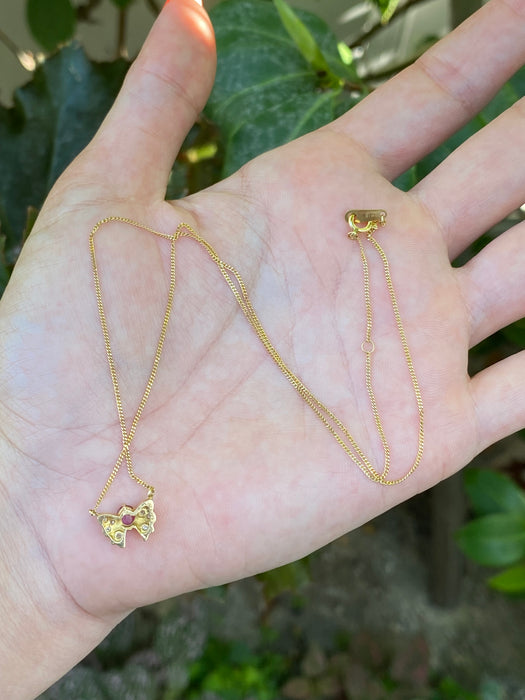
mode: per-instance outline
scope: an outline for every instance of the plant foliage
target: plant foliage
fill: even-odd
[[[336,38],[324,22],[310,13],[293,11],[281,0],[274,4],[257,0],[227,0],[214,7],[210,14],[215,29],[219,61],[215,85],[205,113],[221,129],[224,152],[223,176],[230,174],[254,157],[328,123],[351,107],[359,97],[359,93],[348,87],[348,81],[358,81],[355,70],[341,59]]]
[[[27,0],[26,13],[29,27],[33,36],[46,51],[51,51],[73,38],[76,26],[76,17],[75,10],[70,0]]]
[[[458,531],[457,540],[464,552],[475,561],[483,565],[494,567],[510,567],[488,580],[493,588],[506,593],[525,593],[525,492],[507,476],[494,471],[470,469],[466,473],[465,484],[474,512],[478,516]]]
[[[39,209],[57,178],[65,168],[90,141],[111,105],[128,68],[125,61],[103,64],[89,62],[80,46],[72,45],[62,50],[38,67],[30,83],[16,92],[14,105],[11,109],[0,108],[0,161],[4,167],[0,181],[0,224],[4,242],[4,264],[12,267],[20,250],[26,231],[26,223],[31,207]]]

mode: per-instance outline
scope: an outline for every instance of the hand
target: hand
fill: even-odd
[[[214,67],[213,37],[205,14],[193,0],[180,0],[165,7],[99,133],[56,184],[21,255],[0,307],[2,467],[5,506],[17,521],[19,550],[5,555],[31,581],[39,575],[39,595],[73,610],[88,631],[74,652],[81,656],[132,608],[186,591],[243,577],[296,559],[460,469],[485,447],[525,424],[525,355],[521,352],[470,379],[467,373],[467,348],[525,314],[523,224],[499,237],[463,268],[453,269],[449,261],[498,220],[523,203],[525,188],[523,101],[474,136],[406,195],[389,183],[473,116],[525,59],[525,2],[494,0],[457,31],[335,123],[252,161],[233,177],[182,201],[163,202],[168,174],[181,143],[210,92]],[[113,215],[128,217],[170,234],[186,220],[242,273],[261,321],[282,357],[322,401],[335,411],[380,471],[383,461],[364,381],[362,272],[358,249],[346,236],[345,210],[370,207],[388,210],[387,227],[376,234],[387,253],[425,407],[425,453],[419,469],[398,487],[384,487],[366,480],[283,377],[254,334],[213,263],[195,241],[179,240],[175,305],[158,376],[132,446],[136,473],[156,486],[157,525],[147,544],[130,531],[125,551],[111,545],[89,513],[121,450],[120,432],[96,306],[88,248],[89,231],[98,220]],[[111,337],[128,423],[134,415],[148,375],[165,304],[169,244],[126,225],[106,224],[96,240]],[[387,295],[377,287],[374,380],[379,409],[392,450],[392,478],[405,473],[413,461],[417,443],[417,414]],[[146,496],[127,476],[124,465],[100,510],[114,513],[122,503],[137,503]],[[69,653],[48,676],[65,671],[75,660]],[[370,255],[374,281],[382,283],[379,261]]]

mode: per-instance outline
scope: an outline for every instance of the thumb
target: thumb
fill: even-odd
[[[141,51],[129,70],[116,102],[104,121],[89,150],[92,157],[98,161],[99,178],[102,169],[103,187],[126,197],[132,196],[141,198],[164,197],[168,177],[181,144],[208,99],[213,84],[216,63],[214,36],[210,21],[199,0],[168,0],[152,28]]]

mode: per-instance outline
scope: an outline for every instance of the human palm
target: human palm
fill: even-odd
[[[163,201],[167,177],[177,149],[208,94],[213,72],[212,39],[193,0],[167,5],[100,133],[56,184],[23,251],[1,305],[2,385],[1,421],[6,456],[0,477],[29,533],[37,531],[51,573],[86,612],[112,623],[132,608],[188,590],[242,577],[296,559],[458,470],[485,446],[524,425],[525,405],[516,388],[525,373],[523,352],[470,379],[466,367],[468,347],[525,313],[525,295],[519,285],[521,225],[497,239],[465,267],[453,270],[449,261],[490,226],[524,201],[525,169],[519,157],[524,139],[520,104],[471,139],[408,194],[399,191],[389,182],[466,121],[523,62],[525,30],[512,13],[523,12],[523,3],[492,2],[466,26],[334,124],[256,159],[230,178],[201,193],[171,204]],[[130,531],[125,551],[111,545],[89,512],[123,447],[96,305],[88,247],[89,231],[98,220],[112,215],[128,217],[169,234],[185,220],[242,274],[261,322],[285,362],[343,422],[379,471],[384,461],[366,390],[362,346],[365,322],[359,247],[346,236],[345,210],[352,208],[382,208],[388,212],[387,226],[376,234],[387,255],[425,407],[425,453],[419,469],[399,486],[385,487],[369,481],[338,445],[270,359],[209,256],[194,240],[177,241],[177,282],[174,307],[158,375],[131,448],[136,472],[156,488],[157,527],[147,544]],[[165,305],[169,274],[169,243],[128,225],[112,222],[101,227],[96,240],[104,300],[128,426],[139,403],[149,373]],[[417,447],[417,410],[378,257],[370,251],[374,310],[374,386],[392,457],[391,477],[402,476],[413,463]],[[116,512],[122,503],[138,503],[146,493],[128,478],[124,464],[99,511]],[[507,56],[495,61],[499,36],[508,36]]]

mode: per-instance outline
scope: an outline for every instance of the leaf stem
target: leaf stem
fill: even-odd
[[[92,22],[91,15],[93,11],[101,4],[102,0],[88,0],[83,4],[78,6],[76,10],[77,20],[79,21]]]
[[[127,45],[126,46],[127,24],[127,8],[120,8],[119,11],[117,29],[117,58],[128,58]]]
[[[371,90],[372,88],[367,84],[363,81],[362,83],[353,82],[348,80],[344,80],[343,89],[353,92],[353,91],[357,91],[361,93],[363,92],[363,89]],[[365,77],[368,79],[368,76]]]
[[[4,31],[0,28],[0,42],[12,53],[23,68],[31,73],[36,65],[36,60],[31,51],[21,49],[10,37],[6,35]]]

